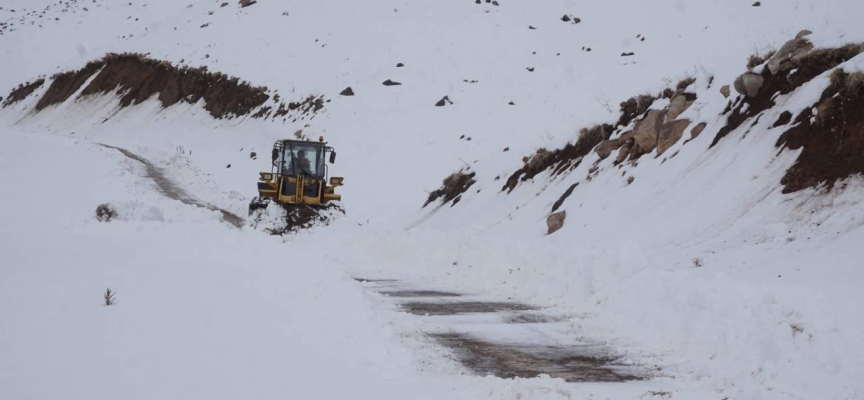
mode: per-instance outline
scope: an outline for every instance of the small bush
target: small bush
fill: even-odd
[[[113,208],[113,207],[108,204],[102,204],[97,207],[96,212],[97,219],[101,222],[109,222],[117,217],[117,212]]]
[[[543,164],[547,159],[550,155],[549,151],[544,148],[539,148],[533,156],[522,159],[524,160],[529,169],[537,168]]]
[[[454,205],[461,199],[461,195],[467,191],[476,181],[474,178],[476,175],[474,172],[467,174],[462,171],[458,171],[445,178],[442,183],[442,187],[430,193],[429,197],[423,206],[424,207],[441,198],[443,204],[454,200]]]
[[[110,288],[107,288],[104,294],[104,304],[105,306],[109,306],[114,305],[115,301],[115,297],[116,293],[112,292]]]
[[[845,94],[852,97],[857,98],[864,94],[864,72],[857,72],[850,74],[839,68],[834,70],[830,76],[831,90],[832,91]]]
[[[693,77],[687,77],[678,82],[676,86],[676,90],[678,93],[682,93],[688,87],[692,84],[697,80]]]
[[[747,67],[748,70],[751,70],[756,67],[763,64],[772,57],[776,54],[776,50],[771,50],[765,54],[761,56],[757,54],[753,54],[748,58]]]

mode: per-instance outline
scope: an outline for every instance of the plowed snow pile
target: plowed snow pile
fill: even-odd
[[[864,397],[864,319],[860,318],[864,197],[864,106],[863,3],[857,0],[762,2],[611,1],[607,2],[341,1],[284,2],[5,0],[0,13],[0,263],[0,398],[277,399],[854,399]],[[244,223],[225,223],[225,214],[246,217],[260,171],[270,171],[270,149],[275,140],[321,135],[340,155],[327,171],[346,180],[336,217],[281,237],[261,232],[286,220],[278,207]],[[603,348],[595,355],[647,378],[619,383],[571,383],[547,377],[503,379],[482,374],[482,362],[461,366],[456,338],[490,353],[506,348]],[[358,276],[437,293],[459,293],[482,302],[525,303],[532,315],[411,315]],[[164,196],[165,181],[192,202]],[[110,147],[125,149],[148,163],[127,157]],[[112,306],[102,298],[109,287],[115,294]]]

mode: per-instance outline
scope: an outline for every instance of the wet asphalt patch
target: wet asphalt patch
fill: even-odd
[[[440,290],[415,289],[395,279],[369,279],[353,278],[370,289],[390,298],[405,312],[423,317],[436,317],[426,334],[440,345],[449,349],[455,358],[467,369],[478,375],[491,375],[502,378],[530,378],[545,375],[571,382],[622,382],[647,379],[648,375],[643,368],[624,365],[607,346],[601,343],[581,343],[562,346],[553,334],[569,317],[546,315],[542,308],[523,303],[492,301],[472,295]],[[497,327],[524,339],[503,341],[488,338],[490,332],[499,331]],[[501,316],[490,319],[482,316]]]
[[[622,382],[642,379],[636,376],[620,371],[615,371],[616,367],[623,369],[623,366],[614,366],[615,359],[581,354],[573,348],[516,346],[492,343],[465,335],[450,333],[429,335],[439,343],[453,350],[458,360],[467,368],[480,375],[491,375],[503,378],[528,378],[548,375],[553,378],[561,378],[568,382]]]
[[[481,302],[449,302],[445,303],[435,302],[411,302],[399,304],[403,309],[412,314],[424,316],[440,316],[473,313],[492,313],[510,311],[522,311],[537,310],[534,307],[518,303],[494,302]]]
[[[463,295],[457,293],[440,291],[430,290],[395,290],[393,291],[378,291],[383,295],[390,297],[403,298],[414,298],[437,297],[459,297]]]

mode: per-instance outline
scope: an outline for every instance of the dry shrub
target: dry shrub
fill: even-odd
[[[772,57],[776,54],[776,50],[771,49],[765,54],[761,56],[757,54],[753,54],[749,56],[747,64],[747,70],[751,70],[756,67],[763,64]]]
[[[115,304],[115,300],[116,292],[111,291],[111,289],[107,288],[105,293],[104,294],[104,305],[106,306],[110,306]]]
[[[97,207],[96,212],[97,220],[101,222],[109,222],[117,217],[117,212],[113,208],[113,207],[108,204],[102,204]]]
[[[443,180],[442,187],[430,193],[428,198],[422,207],[425,207],[441,198],[443,203],[453,201],[453,205],[459,202],[462,194],[468,190],[476,181],[474,178],[476,174],[472,172],[468,174],[461,170],[452,174]]]
[[[540,148],[536,150],[535,154],[530,157],[526,157],[527,159],[526,164],[529,169],[533,169],[537,168],[541,165],[547,160],[551,153],[545,148]]]
[[[864,93],[864,72],[860,72],[848,73],[843,70],[838,68],[833,71],[830,77],[831,86],[829,90],[837,92],[853,98],[860,98]]]
[[[616,125],[617,126],[627,126],[632,120],[646,112],[655,100],[654,96],[643,94],[629,99],[621,103],[620,104],[620,109],[621,115]]]

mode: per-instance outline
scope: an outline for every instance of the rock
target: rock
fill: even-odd
[[[645,153],[648,153],[657,147],[657,141],[660,127],[665,115],[665,111],[659,110],[649,110],[645,118],[638,122],[634,130],[634,136],[635,144],[639,146]]]
[[[512,101],[511,100],[508,104],[512,106],[513,105],[514,105],[516,104]]]
[[[661,155],[680,140],[683,135],[684,130],[690,125],[690,121],[685,119],[683,120],[678,120],[664,125],[659,132],[657,142],[657,156]]]
[[[720,88],[720,93],[725,97],[723,98],[728,98],[731,94],[729,85],[725,85]]]
[[[353,96],[355,95],[351,87],[348,87],[341,92],[340,91],[340,95],[345,96]]]
[[[764,79],[761,75],[751,72],[747,72],[738,77],[735,81],[733,86],[737,92],[748,97],[755,97],[758,93],[764,83]]]
[[[756,2],[751,6],[755,7],[759,7],[761,6],[761,2],[757,2],[759,1]]]
[[[632,52],[625,52],[627,53],[623,53],[622,52],[621,57],[626,57],[633,56],[636,54]]]
[[[805,37],[813,32],[805,30],[798,33],[796,38],[785,43],[767,62],[767,67],[773,76],[779,73],[795,67],[801,59],[814,48],[813,44]]]
[[[632,184],[635,180],[635,177],[633,176],[629,176],[631,177],[628,177],[626,181],[628,185]]]
[[[529,30],[536,30],[537,28],[533,26],[529,25]]]
[[[807,36],[811,35],[813,32],[805,29],[805,30],[800,31],[796,36],[796,39],[803,39]]]
[[[255,0],[240,0],[239,3],[241,6],[241,8],[244,8],[255,4],[258,2]]]
[[[257,158],[257,153],[253,151],[253,152],[250,153],[250,158],[254,160],[255,159]]]
[[[400,62],[401,63],[397,63],[396,67],[399,68],[404,67],[404,64]]]
[[[551,214],[547,218],[547,234],[551,234],[559,230],[563,227],[566,216],[566,211],[562,211]]]
[[[634,137],[635,135],[633,131],[628,131],[620,136],[619,139],[621,146],[618,154],[616,157],[615,164],[619,164],[625,160],[630,153],[632,149],[635,145],[635,141]]]
[[[530,72],[534,72],[535,70],[535,68],[533,67],[527,67],[529,68],[525,68]]]
[[[571,18],[567,15],[563,15],[565,16],[562,16],[561,20],[564,22],[570,22],[571,20]]]
[[[385,86],[392,86],[403,85],[399,82],[396,82],[389,79],[388,79],[382,83]]]
[[[449,98],[448,96],[444,96],[442,99],[437,102],[436,102],[435,106],[440,107],[444,106],[449,103],[449,104],[453,104],[453,103]]]
[[[582,22],[583,21],[579,18],[573,18],[573,22],[574,24],[578,24]]]
[[[691,106],[695,101],[688,101],[687,96],[682,94],[677,96],[673,98],[668,109],[666,117],[666,121],[672,121],[674,120]]]
[[[230,169],[231,168],[231,164],[228,164],[226,167],[226,169]]]
[[[593,150],[597,153],[601,160],[609,157],[613,151],[618,149],[622,146],[622,142],[619,137],[618,139],[614,139],[606,140],[597,145]]]
[[[707,125],[708,124],[703,122],[697,125],[692,129],[690,133],[691,135],[691,139],[693,139],[699,136],[706,127]]]

